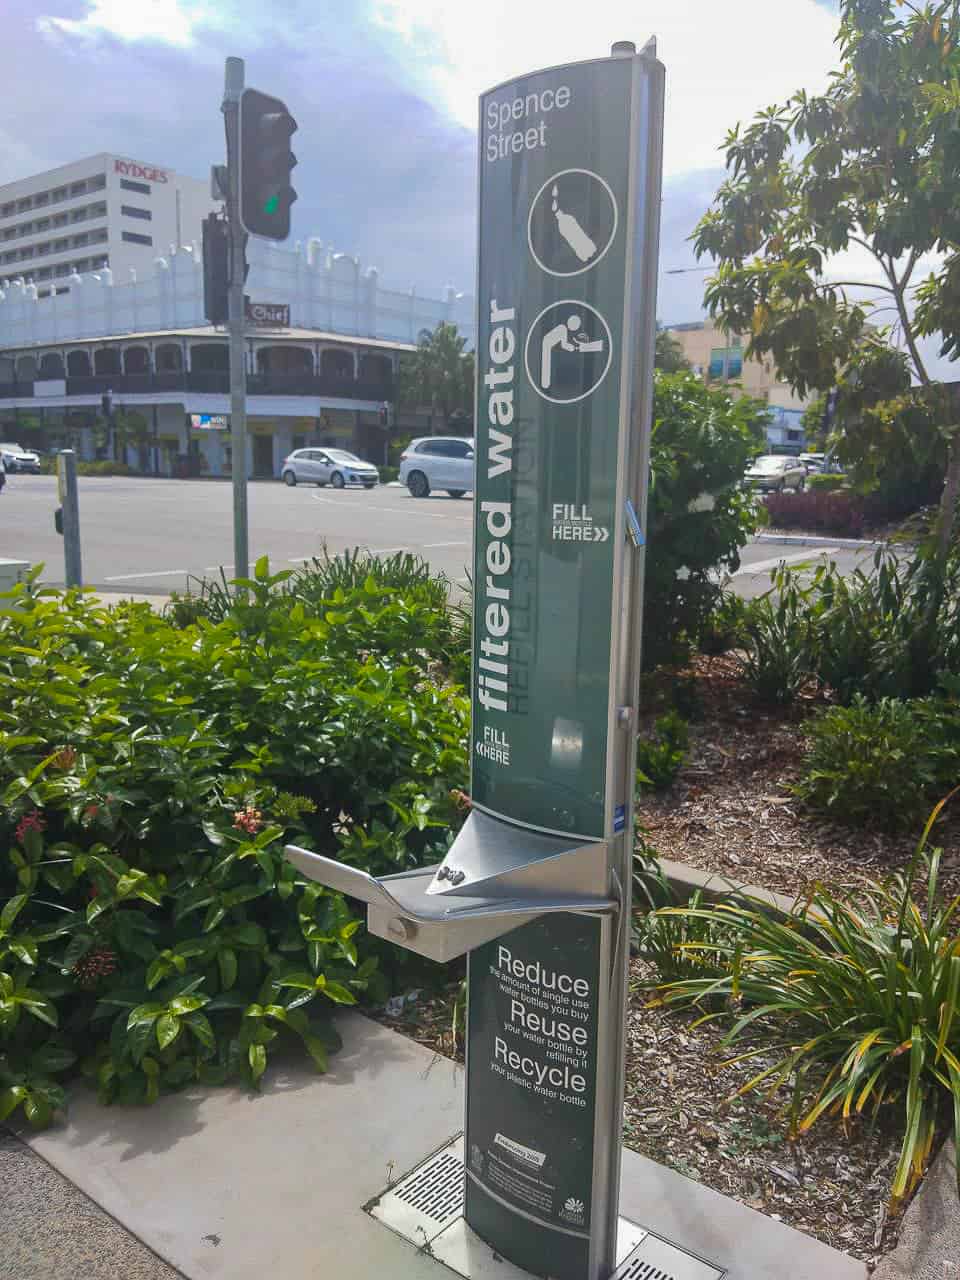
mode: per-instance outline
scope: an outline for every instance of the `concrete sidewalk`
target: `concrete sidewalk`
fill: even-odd
[[[453,1272],[364,1213],[364,1206],[462,1129],[462,1069],[411,1041],[352,1012],[337,1020],[345,1045],[322,1078],[302,1063],[271,1065],[262,1096],[236,1088],[187,1090],[150,1108],[102,1108],[90,1092],[77,1087],[64,1126],[25,1138],[33,1149],[189,1280],[307,1280],[345,1274],[360,1280],[441,1280]],[[628,1150],[624,1155],[621,1214],[726,1269],[732,1280],[866,1280],[863,1264]],[[16,1280],[71,1280],[70,1271],[16,1272]],[[115,1275],[141,1278],[118,1257]],[[173,1280],[168,1272],[144,1273],[146,1280]],[[80,1269],[71,1274],[91,1280],[99,1274]],[[29,1216],[38,1206],[24,1203],[20,1211]],[[66,1236],[83,1233],[67,1221]],[[490,1253],[490,1275],[499,1273]]]

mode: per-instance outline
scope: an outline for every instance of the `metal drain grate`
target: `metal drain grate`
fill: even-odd
[[[387,1190],[369,1209],[372,1215],[395,1232],[421,1246],[433,1239],[443,1230],[462,1215],[464,1190],[463,1138],[459,1136]]]
[[[396,1198],[438,1223],[442,1223],[448,1218],[462,1211],[464,1188],[464,1170],[462,1162],[445,1149],[409,1177],[403,1180],[393,1191]]]
[[[723,1280],[725,1271],[694,1256],[674,1245],[652,1234],[648,1234],[644,1239],[618,1267],[611,1280]]]
[[[371,1215],[400,1236],[421,1247],[429,1245],[431,1254],[461,1276],[501,1280],[528,1280],[528,1276],[500,1258],[465,1226],[462,1218],[464,1193],[464,1146],[462,1133],[411,1171],[366,1208]],[[611,1280],[724,1280],[725,1271],[646,1231],[642,1226],[620,1218],[617,1257],[622,1259]]]

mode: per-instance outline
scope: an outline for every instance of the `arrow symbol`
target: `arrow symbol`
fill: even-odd
[[[609,531],[607,527],[595,527],[594,532],[594,541],[605,542],[609,539]]]

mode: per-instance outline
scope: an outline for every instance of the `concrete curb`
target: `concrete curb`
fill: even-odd
[[[683,863],[660,857],[658,862],[671,888],[682,901],[687,901],[698,890],[712,903],[738,895],[757,900],[777,913],[786,916],[793,914],[796,900],[756,885],[738,881],[726,876],[701,870]]]
[[[956,1280],[960,1275],[960,1211],[954,1166],[954,1142],[948,1141],[944,1145],[905,1214],[897,1247],[880,1262],[872,1280]]]
[[[806,535],[756,534],[754,541],[758,542],[791,546],[821,546],[844,549],[874,548],[888,545],[886,541],[878,540],[864,540],[837,538],[833,538],[817,535]]]

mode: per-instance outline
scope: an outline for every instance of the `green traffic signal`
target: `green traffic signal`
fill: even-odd
[[[240,220],[245,232],[275,240],[286,240],[290,231],[290,210],[298,195],[290,183],[291,172],[297,162],[290,148],[291,135],[297,131],[297,125],[283,101],[250,88],[244,90],[240,100],[238,157],[239,161]]]

